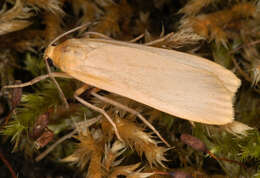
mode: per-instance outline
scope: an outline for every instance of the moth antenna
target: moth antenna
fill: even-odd
[[[114,39],[108,36],[98,32],[85,32],[84,34],[84,38],[85,37],[89,35],[95,35],[102,38],[109,40],[114,40]]]
[[[52,41],[50,43],[48,46],[48,47],[52,45],[57,41],[63,37],[80,29],[89,25],[91,23],[87,23],[82,25],[81,25],[70,30],[66,32],[65,32],[62,34],[58,36]]]
[[[44,54],[44,59],[46,66],[48,74],[49,72],[50,77],[55,84],[59,92],[58,92],[65,105],[66,108],[69,108],[69,105],[65,96],[60,86],[55,78],[52,74],[50,67],[48,63],[48,56]],[[52,41],[50,43],[47,48],[51,46],[57,41],[66,35],[67,35],[80,29],[89,25],[91,23],[87,23],[72,29],[62,34],[57,37]]]

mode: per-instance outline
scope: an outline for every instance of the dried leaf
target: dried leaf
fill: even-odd
[[[54,134],[51,130],[47,129],[45,129],[43,133],[34,143],[37,149],[45,147],[49,142],[53,140]]]
[[[22,88],[14,88],[12,92],[12,97],[11,101],[12,109],[13,109],[20,103],[22,95]],[[22,81],[17,81],[16,84],[20,84],[21,82]]]
[[[42,114],[39,116],[34,124],[32,132],[30,135],[32,139],[36,139],[38,138],[44,133],[45,129],[46,128],[49,121],[49,113],[46,113]]]

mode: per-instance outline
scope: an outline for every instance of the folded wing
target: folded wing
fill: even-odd
[[[87,56],[85,60],[76,62],[81,63],[80,67],[74,67],[68,68],[66,72],[72,76],[84,82],[94,86],[129,98],[150,106],[167,113],[173,115],[189,120],[203,123],[220,125],[232,122],[234,115],[232,99],[240,83],[240,81],[229,71],[218,65],[201,58],[195,64],[193,59],[188,59],[191,55],[171,54],[170,50],[165,50],[165,53],[159,49],[151,48],[153,50],[144,50],[138,47],[133,47],[118,45],[110,45],[105,43],[96,47],[92,42],[93,49]],[[164,54],[168,52],[169,55]]]

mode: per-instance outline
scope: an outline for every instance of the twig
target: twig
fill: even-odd
[[[232,58],[231,58],[235,66],[235,67],[238,71],[247,81],[251,82],[250,77],[242,70],[237,62],[233,56]]]
[[[254,41],[250,43],[242,45],[236,48],[229,52],[232,54],[239,50],[240,49],[245,47],[249,47],[257,44],[260,43],[260,40],[255,40],[257,41]]]
[[[240,162],[235,160],[231,160],[223,157],[217,157],[212,153],[210,151],[206,152],[213,158],[216,160],[220,160],[228,162],[237,164],[245,169],[247,168],[244,164]]]
[[[233,56],[232,58],[231,58],[235,66],[235,67],[238,71],[243,77],[243,78],[249,82],[249,83],[253,82],[250,80],[250,78],[247,73],[244,72],[241,68],[237,62],[234,58]],[[255,88],[254,87],[254,91],[255,91],[260,94],[260,90]]]
[[[56,142],[47,149],[42,153],[38,156],[37,156],[35,160],[37,161],[35,162],[39,162],[41,160],[51,152],[54,148],[67,139],[71,138],[73,135],[77,133],[77,129],[74,130],[68,134],[62,137]]]
[[[0,158],[9,170],[12,176],[12,178],[17,178],[16,174],[12,168],[12,167],[8,161],[4,156],[1,150],[0,151]]]
[[[4,121],[4,125],[7,125],[9,121],[9,120],[11,117],[14,111],[14,107],[10,112],[5,118]]]
[[[71,137],[79,131],[78,128],[74,129],[73,131],[62,137],[56,142],[43,152],[38,156],[37,156],[35,160],[37,161],[35,162],[38,162],[48,155],[54,148],[67,139],[71,138]],[[88,127],[92,125],[98,121],[99,121],[101,117],[99,116],[92,119],[89,119],[80,123],[80,125],[85,125],[85,127]]]

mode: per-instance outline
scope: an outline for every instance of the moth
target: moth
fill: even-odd
[[[67,40],[56,46],[51,45],[45,50],[44,59],[48,58],[52,60],[55,66],[59,68],[69,76],[89,85],[126,97],[169,114],[191,121],[214,125],[222,125],[231,123],[234,119],[233,99],[241,82],[232,72],[217,64],[201,57],[196,56],[173,50],[164,49],[131,43],[107,39],[76,38]],[[139,113],[130,108],[95,93],[91,93],[95,96],[109,103],[117,106],[137,115],[142,121],[158,135],[161,140],[168,145],[155,128]],[[115,124],[105,111],[89,103],[78,97],[84,90],[84,87],[76,92],[75,98],[84,105],[93,109],[103,114],[112,125],[118,138],[120,137]],[[64,75],[52,73],[51,77],[60,77]],[[41,79],[50,77],[46,75],[45,77],[41,77]],[[15,86],[7,86],[8,89]],[[34,83],[30,81],[29,85]],[[18,86],[26,86],[27,84]]]
[[[188,120],[207,124],[218,125],[223,125],[232,122],[234,118],[233,99],[238,88],[241,82],[232,72],[219,65],[204,58],[172,50],[158,48],[112,40],[82,38],[80,39],[70,39],[56,46],[52,46],[48,47],[45,54],[48,58],[52,59],[55,65],[74,78],[88,84],[99,88],[131,99],[172,115]]]

